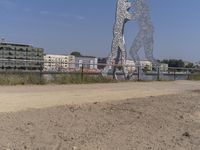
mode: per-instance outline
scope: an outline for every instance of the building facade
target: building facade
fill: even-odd
[[[161,63],[160,66],[160,71],[167,72],[168,70],[169,65],[165,63]]]
[[[0,43],[0,69],[1,71],[8,70],[14,70],[18,71],[27,70],[42,70],[43,68],[43,60],[44,50],[41,48],[36,48],[30,45],[19,44],[11,43]]]
[[[71,55],[60,55],[46,54],[44,57],[44,70],[47,71],[71,71],[75,70],[75,56]]]
[[[145,67],[148,71],[152,71],[153,67],[152,62],[147,60],[142,60],[141,59],[140,64],[144,69]]]
[[[126,62],[126,64],[128,72],[132,72],[131,73],[135,71],[136,71],[136,67],[134,61],[130,59],[127,59]]]
[[[80,56],[82,57],[77,57],[75,58],[76,66],[76,70],[80,70],[83,66],[85,70],[88,71],[97,71],[98,67],[97,69],[98,59],[96,57],[90,56]]]
[[[196,68],[200,68],[200,61],[199,61],[195,63],[196,67]]]

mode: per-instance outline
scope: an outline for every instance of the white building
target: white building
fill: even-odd
[[[195,63],[196,67],[199,68],[200,68],[200,61],[199,61]]]
[[[161,63],[160,66],[160,70],[164,72],[167,72],[168,70],[169,65],[165,63]]]
[[[133,72],[137,69],[136,68],[134,61],[130,59],[128,59],[126,60],[126,64],[128,71],[129,72]]]
[[[98,59],[96,57],[90,56],[79,56],[81,57],[76,57],[75,59],[76,65],[76,69],[79,70],[82,68],[83,65],[84,69],[84,70],[89,71],[96,71],[98,70],[97,66],[98,62]]]
[[[140,63],[142,67],[146,67],[150,72],[151,70],[152,72],[153,68],[152,62],[151,62],[147,60],[144,60],[140,61]],[[168,64],[162,63],[158,64],[160,65],[160,70],[165,72],[168,71]]]
[[[58,55],[48,54],[44,56],[44,70],[47,71],[71,71],[75,70],[75,56],[71,55]]]
[[[153,67],[152,62],[151,62],[147,60],[142,60],[141,59],[140,64],[142,67],[146,67],[149,71],[152,71]]]

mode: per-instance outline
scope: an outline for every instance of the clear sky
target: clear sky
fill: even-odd
[[[112,30],[115,14],[115,6],[116,0],[0,0],[0,12],[1,16],[0,31],[0,37],[4,37],[7,41],[30,44],[35,46],[44,48],[46,53],[68,54],[75,50],[80,52],[85,55],[91,55],[103,57],[109,55],[112,38]],[[155,57],[160,59],[167,58],[180,58],[185,60],[189,60],[194,62],[200,60],[200,0],[147,0],[150,6],[151,14],[155,29],[155,48],[154,53]],[[126,26],[125,36],[127,44],[127,50],[129,50],[132,42],[138,31],[137,22],[129,22]],[[143,55],[142,48],[141,50],[141,55]]]

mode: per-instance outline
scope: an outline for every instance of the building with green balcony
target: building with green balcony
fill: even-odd
[[[32,71],[43,70],[44,52],[45,51],[41,48],[36,48],[30,45],[17,44],[11,43],[0,43],[0,71],[9,70],[24,71]]]

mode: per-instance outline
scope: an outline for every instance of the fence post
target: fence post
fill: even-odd
[[[187,69],[187,80],[191,79],[190,78],[189,69]]]
[[[84,69],[84,67],[82,63],[81,72],[81,82],[83,82]]]
[[[140,80],[140,66],[138,66],[138,71],[137,76],[139,82]]]
[[[40,64],[40,84],[42,84],[42,64]]]
[[[157,79],[159,82],[160,78],[160,67],[158,67],[157,70]]]
[[[176,80],[176,69],[174,67],[174,80]]]

